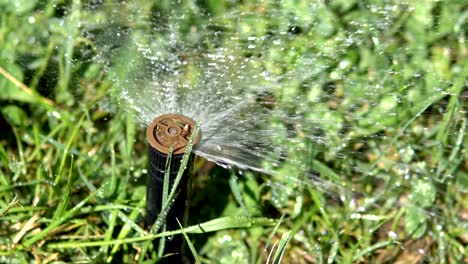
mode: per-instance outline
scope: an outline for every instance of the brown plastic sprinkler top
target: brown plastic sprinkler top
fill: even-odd
[[[166,114],[158,117],[153,121],[147,129],[147,140],[152,147],[164,154],[168,154],[170,146],[173,145],[173,155],[183,154],[188,144],[193,131],[195,130],[195,122],[191,119],[185,116],[177,114]],[[194,140],[193,145],[194,146],[200,141],[200,134],[198,134]]]

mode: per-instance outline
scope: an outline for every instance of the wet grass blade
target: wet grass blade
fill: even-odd
[[[68,205],[70,198],[71,190],[73,181],[72,180],[73,177],[74,159],[72,155],[70,162],[69,172],[66,186],[64,195],[63,195],[62,199],[57,208],[54,215],[54,219],[57,219],[62,217],[68,206]]]
[[[5,150],[1,144],[0,145],[0,160],[4,165],[2,166],[7,167],[9,163],[8,157]],[[8,181],[4,174],[2,172],[2,168],[0,168],[0,186],[4,185],[5,186],[9,185]]]
[[[196,250],[194,246],[190,240],[187,234],[184,229],[180,223],[178,219],[176,219],[180,227],[180,229],[184,237],[191,252],[195,260],[195,263],[199,264],[203,263],[201,261],[201,259]]]
[[[36,101],[40,103],[47,109],[52,110],[52,106],[55,104],[50,100],[48,99],[43,97],[39,94],[33,89],[31,89],[25,85],[25,84],[18,80],[2,67],[0,65],[0,74],[13,83],[14,85],[33,97]]]
[[[277,248],[275,252],[275,254],[271,263],[276,264],[280,264],[284,255],[286,248],[291,236],[291,232],[284,232],[280,240]]]
[[[86,204],[100,191],[101,191],[103,187],[100,188],[92,193],[80,202],[74,207],[70,210],[64,213],[61,218],[56,219],[51,222],[46,228],[29,239],[23,243],[23,246],[27,248],[36,242],[42,239],[56,228],[61,224],[70,218],[75,214]],[[105,182],[104,185],[106,184]]]
[[[337,236],[334,236],[332,247],[331,247],[328,259],[327,258],[327,263],[335,263],[335,258],[336,258],[339,247],[339,241]]]
[[[273,230],[269,236],[267,241],[264,247],[263,253],[261,254],[257,260],[256,264],[261,264],[262,261],[265,254],[271,243],[272,240],[273,242],[273,239],[279,228],[285,216],[284,213],[279,220],[277,222]]]
[[[132,223],[136,226],[138,226],[135,222],[140,214],[141,216],[141,210],[137,208],[143,208],[146,202],[143,198],[136,207],[130,214],[128,217],[128,221],[124,221],[124,225],[121,229],[116,239],[120,240],[124,238],[129,234],[131,230],[136,228],[132,225]],[[120,244],[117,244],[113,246],[109,256],[106,261],[109,263],[112,262],[113,257],[118,251],[120,247]],[[143,230],[145,232],[142,234],[146,235],[148,234],[147,232]]]
[[[3,208],[0,211],[0,217],[7,214],[9,211],[17,205],[19,201],[18,196],[15,195],[13,199]]]
[[[163,185],[163,191],[162,196],[161,211],[164,210],[164,206],[166,203],[168,198],[171,168],[171,164],[173,153],[173,146],[171,145],[169,149],[165,166],[165,169]],[[158,251],[158,257],[160,257],[164,254],[164,250],[166,241],[166,237],[164,237],[160,239],[160,241]],[[166,226],[165,223],[162,227],[162,232],[166,231]],[[162,221],[165,222],[166,218],[163,218]],[[146,244],[145,249],[149,246],[147,245]],[[164,217],[167,214],[163,214]],[[170,209],[169,206],[168,209]]]
[[[229,229],[246,228],[252,228],[258,226],[274,226],[278,220],[267,218],[232,217],[221,217],[196,225],[185,228],[185,232],[188,234],[201,234]],[[63,248],[86,247],[97,247],[109,245],[113,245],[133,243],[151,240],[166,236],[171,236],[181,234],[181,230],[175,230],[173,231],[168,231],[156,234],[152,234],[145,236],[122,239],[116,239],[112,241],[86,241],[80,242],[74,241],[48,244],[47,247],[54,248]]]
[[[383,248],[393,244],[398,243],[394,240],[387,240],[389,241],[385,241],[377,243],[360,251],[353,257],[353,261],[357,261],[361,258],[370,253],[380,248]]]
[[[246,216],[250,216],[250,214],[245,204],[237,181],[237,177],[233,174],[232,174],[229,180],[229,184],[231,191],[240,207],[243,209],[245,217]]]
[[[62,156],[60,163],[58,172],[54,182],[56,186],[60,181],[63,173],[63,172],[66,161],[66,157],[67,159],[72,144],[77,134],[80,129],[85,117],[84,113],[79,120],[77,124],[72,131],[63,153]]]

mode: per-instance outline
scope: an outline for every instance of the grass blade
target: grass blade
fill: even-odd
[[[70,198],[72,183],[73,170],[74,164],[74,159],[72,154],[70,164],[69,173],[67,181],[66,189],[62,199],[56,210],[54,215],[54,219],[57,219],[61,217],[67,209]]]
[[[181,229],[180,229],[184,237],[191,252],[194,257],[195,261],[195,263],[200,264],[201,264],[201,259],[196,250],[194,246],[190,240],[187,234],[184,229],[180,223],[178,219],[176,219]]]
[[[272,264],[277,264],[281,263],[287,245],[289,241],[291,236],[291,232],[284,232],[279,242],[278,248],[276,250],[273,260]]]
[[[63,153],[59,167],[59,170],[56,177],[54,182],[56,186],[60,181],[63,173],[63,172],[66,161],[66,159],[70,150],[72,143],[74,140],[77,134],[80,129],[85,117],[84,113],[79,120],[78,124],[75,126],[70,136]]]
[[[63,214],[63,216],[53,221],[43,230],[29,239],[25,242],[23,244],[24,247],[28,247],[43,238],[61,224],[67,220],[75,214],[90,200],[100,191],[103,189],[102,185],[99,189],[92,193],[70,210]]]
[[[278,220],[276,225],[275,226],[273,230],[269,236],[264,248],[262,255],[260,255],[256,263],[259,264],[261,264],[262,259],[270,245],[272,240],[273,240],[274,236],[277,232],[281,224],[282,223],[285,216],[284,213],[279,220]]]
[[[229,229],[246,228],[252,228],[258,226],[274,226],[278,220],[267,218],[232,217],[222,217],[203,223],[185,228],[185,232],[188,234],[201,234]],[[181,230],[175,230],[173,231],[168,231],[156,234],[149,234],[151,235],[122,239],[116,239],[112,241],[86,241],[80,242],[74,241],[48,244],[47,247],[54,248],[65,248],[88,247],[96,247],[108,245],[113,245],[133,243],[151,240],[166,236],[171,236],[181,234]],[[36,242],[39,239],[35,239]]]
[[[162,201],[161,206],[161,212],[164,208],[162,207],[166,204],[168,197],[169,191],[170,175],[171,169],[171,165],[173,150],[173,146],[171,145],[169,149],[165,166],[165,171],[163,185]],[[165,244],[166,240],[164,236],[160,241],[158,251],[158,257],[161,257],[164,253]],[[163,232],[166,231],[166,225],[162,225]],[[165,217],[161,220],[165,223],[166,217]],[[167,215],[167,214],[163,214],[163,216],[168,216]]]
[[[229,180],[229,184],[232,194],[233,192],[234,197],[240,206],[243,210],[245,215],[248,216],[250,216],[250,214],[244,202],[244,200],[242,196],[241,191],[238,184],[236,176],[233,174],[232,174]]]

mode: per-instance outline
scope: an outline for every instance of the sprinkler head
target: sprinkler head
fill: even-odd
[[[163,206],[162,201],[163,188],[166,174],[166,168],[171,169],[168,175],[168,186],[171,190],[181,167],[181,163],[188,144],[196,126],[194,121],[186,116],[175,114],[166,114],[158,117],[151,123],[147,129],[147,138],[149,145],[149,161],[147,181],[146,211],[147,209],[146,223],[147,227],[152,226],[161,212]],[[186,213],[188,204],[190,187],[189,184],[192,173],[194,158],[194,154],[190,152],[187,162],[186,167],[182,168],[183,174],[177,187],[177,196],[174,200],[171,207],[167,213],[165,223],[167,231],[179,229],[179,225],[176,219],[182,222],[187,217]],[[186,263],[184,251],[184,240],[179,234],[165,241],[165,253],[178,253],[169,257],[163,259],[162,263]],[[200,133],[199,132],[191,144],[194,146],[200,141]],[[167,164],[171,145],[173,149],[172,154],[169,164]],[[153,240],[154,249],[158,248],[158,240]]]
[[[169,153],[169,149],[172,144],[173,147],[173,155],[179,155],[184,153],[192,133],[195,129],[195,122],[191,119],[185,116],[177,114],[165,114],[156,118],[147,129],[147,140],[151,146],[160,152],[167,155]],[[193,143],[193,147],[200,141],[200,133],[198,133]]]

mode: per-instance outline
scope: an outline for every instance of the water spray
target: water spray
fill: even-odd
[[[177,187],[177,195],[166,215],[166,230],[172,230],[181,229],[177,221],[178,219],[182,224],[187,206],[187,194],[189,190],[189,179],[191,178],[193,169],[194,156],[191,152],[186,167],[187,168],[180,168],[182,159],[190,140],[192,134],[195,130],[196,126],[193,120],[185,116],[177,114],[166,114],[158,117],[147,127],[147,138],[149,145],[149,166],[147,180],[146,210],[147,210],[146,224],[148,227],[153,225],[162,211],[163,203],[163,188],[166,169],[170,169],[168,186],[171,191],[178,173],[180,169],[183,169],[184,173]],[[165,246],[165,252],[170,253],[180,253],[183,242],[183,238],[179,235],[167,240]],[[192,143],[194,147],[200,141],[200,133],[198,133]],[[168,163],[169,156],[172,157]]]

